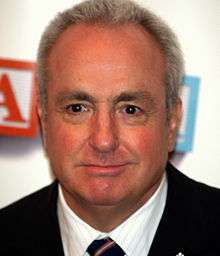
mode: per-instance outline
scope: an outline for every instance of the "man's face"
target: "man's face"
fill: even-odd
[[[70,27],[58,39],[50,54],[48,63],[49,71],[47,118],[43,121],[45,145],[52,169],[63,189],[66,198],[69,204],[76,208],[83,204],[89,206],[127,206],[136,208],[146,202],[159,185],[167,161],[168,153],[173,147],[177,123],[176,110],[168,123],[165,99],[165,59],[158,45],[152,37],[140,27],[133,25],[124,25],[115,27],[79,24]]]

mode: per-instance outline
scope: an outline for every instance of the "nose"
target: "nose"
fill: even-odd
[[[100,112],[96,114],[92,123],[90,141],[90,146],[94,149],[100,153],[108,153],[114,151],[118,146],[118,135],[117,128],[115,122],[114,117],[110,116],[112,115],[106,111],[100,111]]]

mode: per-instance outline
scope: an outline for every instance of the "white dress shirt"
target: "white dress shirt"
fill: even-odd
[[[77,216],[69,207],[66,203],[60,186],[59,185],[58,206],[58,217],[65,256],[88,256],[87,248],[93,240],[107,237],[111,237],[124,251],[126,256],[147,256],[155,234],[164,210],[167,193],[167,179],[165,173],[159,187],[150,199],[140,208],[125,221],[109,233],[104,233],[94,229]]]

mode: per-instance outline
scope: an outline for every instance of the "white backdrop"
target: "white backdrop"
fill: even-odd
[[[184,155],[179,155],[175,157],[173,161],[180,170],[189,176],[195,179],[220,188],[220,169],[219,165],[220,159],[220,102],[219,98],[220,90],[220,17],[220,0],[143,0],[138,2],[150,8],[166,20],[175,31],[179,37],[185,56],[187,74],[199,76],[201,79],[200,92],[193,151]],[[44,1],[40,0],[24,0],[20,1],[14,0],[9,0],[5,1],[1,0],[0,3],[0,58],[9,58],[35,61],[37,47],[40,36],[45,26],[55,13],[64,9],[79,1],[69,0],[48,0]],[[40,137],[33,139],[16,138],[0,136],[0,207],[4,206],[37,189],[49,183],[52,179],[45,156],[42,149]]]

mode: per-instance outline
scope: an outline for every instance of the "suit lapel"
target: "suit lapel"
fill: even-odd
[[[57,214],[57,205],[58,187],[57,182],[54,182],[48,189],[45,194],[43,199],[41,205],[40,204],[36,213],[34,234],[31,235],[28,241],[29,255],[36,256],[52,255],[55,256],[64,256],[61,238],[58,221]]]
[[[192,225],[193,227],[192,219],[193,213],[192,211],[194,202],[193,201],[193,196],[192,189],[190,185],[190,179],[185,176],[169,164],[168,164],[167,168],[168,182],[168,191],[166,204],[165,209],[163,214],[158,228],[149,253],[149,256],[167,255],[172,256],[181,255],[180,253],[185,256],[190,255],[194,255],[191,249],[191,245],[194,238],[193,239]]]
[[[48,208],[48,212],[45,212],[45,227],[43,236],[42,241],[45,241],[46,246],[45,246],[47,253],[46,251],[45,255],[54,255],[64,256],[63,248],[59,226],[57,214],[57,208],[58,188],[58,184],[56,181],[52,186],[50,193],[49,191],[48,203],[49,207]],[[46,206],[45,209],[41,209],[47,211]]]

